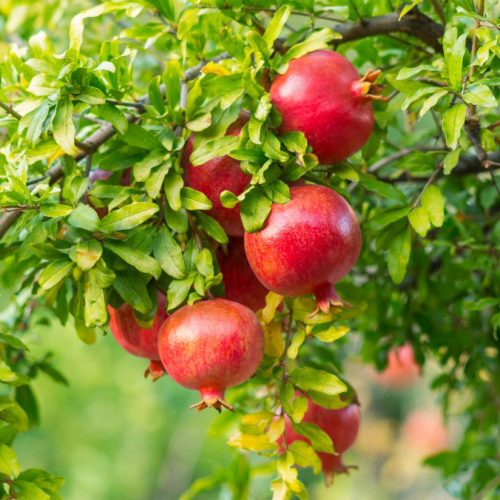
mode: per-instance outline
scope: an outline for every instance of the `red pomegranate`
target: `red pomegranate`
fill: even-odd
[[[448,439],[446,429],[443,422],[443,419],[439,411],[432,409],[418,409],[409,414],[404,423],[403,430],[404,437],[412,449],[421,455],[427,455],[436,453],[442,451],[446,448]]]
[[[160,327],[169,315],[165,312],[166,302],[164,295],[159,293],[158,296],[158,309],[153,321],[151,328],[144,328],[139,325],[134,315],[133,309],[127,302],[117,309],[108,306],[108,311],[110,315],[110,329],[117,342],[127,351],[135,356],[148,358],[151,362],[145,375],[151,377],[154,381],[161,376],[164,372],[158,351],[158,338]]]
[[[274,204],[269,217],[263,229],[258,232],[245,234],[245,250],[250,265],[256,276],[267,289],[286,296],[298,296],[314,292],[316,296],[318,308],[325,312],[329,310],[330,304],[337,305],[342,304],[335,291],[334,285],[351,270],[358,258],[361,246],[361,233],[357,219],[352,209],[342,196],[327,187],[312,185],[291,187],[291,199],[286,205]]]
[[[420,377],[421,369],[415,360],[413,349],[409,343],[402,346],[394,348],[389,352],[387,365],[383,372],[373,374],[372,379],[381,385],[394,389],[398,389],[406,387],[414,383]]]
[[[243,240],[240,238],[231,238],[225,251],[221,248],[218,252],[218,259],[223,277],[223,281],[225,289],[225,297],[230,300],[243,304],[255,311],[263,308],[266,303],[266,296],[268,291],[257,279],[249,265],[245,253]]]
[[[374,123],[374,117],[371,100],[385,98],[375,95],[381,88],[373,83],[381,71],[369,71],[362,79],[353,65],[344,56],[329,50],[318,50],[291,61],[286,73],[275,78],[270,89],[271,102],[282,115],[281,132],[299,131],[303,132],[321,164],[339,163],[360,149],[367,141],[371,134]]]
[[[322,453],[318,453],[322,463],[325,479],[327,484],[331,484],[334,474],[347,472],[348,468],[342,463],[342,454],[350,448],[354,444],[359,430],[360,422],[360,412],[358,404],[353,403],[341,409],[325,409],[309,400],[309,404],[308,409],[303,419],[304,423],[313,423],[328,434],[332,440],[336,454]],[[297,440],[308,442],[307,438],[296,433],[293,428],[290,419],[286,416],[286,420],[285,433],[280,442],[281,447],[284,448],[285,438],[288,445]]]
[[[254,313],[244,305],[224,299],[214,299],[185,306],[178,310],[167,319],[161,327],[158,344],[160,357],[168,374],[181,385],[187,388],[201,391],[202,401],[192,406],[200,410],[211,406],[220,412],[222,407],[233,409],[224,399],[225,389],[248,380],[255,372],[259,366],[263,356],[263,331]]]
[[[244,231],[241,223],[239,206],[229,209],[223,207],[220,198],[221,192],[227,190],[238,196],[246,189],[250,181],[251,177],[242,172],[239,161],[233,159],[228,156],[216,157],[199,166],[193,166],[189,160],[194,144],[194,136],[190,136],[184,151],[182,162],[185,173],[186,185],[203,193],[212,201],[213,207],[208,213],[220,223],[229,236],[242,236]],[[242,128],[248,120],[248,114],[242,112],[237,120],[227,129],[227,135],[239,135]]]

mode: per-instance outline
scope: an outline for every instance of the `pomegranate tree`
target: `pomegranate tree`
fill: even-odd
[[[352,269],[358,258],[361,246],[361,232],[355,213],[343,197],[329,188],[315,185],[291,187],[291,200],[286,204],[274,204],[269,217],[263,229],[257,233],[245,233],[245,250],[250,265],[257,277],[265,287],[279,294],[287,296],[298,296],[312,292],[316,296],[318,308],[328,312],[330,305],[343,305],[336,292],[334,285]]]
[[[160,377],[164,372],[158,351],[158,335],[162,324],[169,315],[165,312],[166,301],[164,295],[159,293],[158,296],[158,307],[157,312],[153,319],[152,325],[148,328],[141,326],[135,317],[133,308],[126,303],[116,309],[108,305],[108,311],[110,315],[110,329],[117,342],[128,352],[136,356],[146,358],[150,360],[150,364],[145,375],[149,376],[154,380]]]
[[[322,164],[339,163],[360,149],[370,137],[374,123],[374,117],[371,100],[382,98],[376,94],[380,88],[374,82],[380,71],[368,72],[362,79],[353,65],[344,56],[329,50],[318,50],[291,61],[286,72],[274,79],[270,89],[271,101],[282,116],[281,132],[302,131]]]
[[[190,136],[184,151],[182,162],[185,173],[185,179],[186,185],[203,193],[211,200],[213,207],[208,213],[220,223],[229,236],[243,236],[244,230],[241,222],[239,205],[232,208],[224,208],[220,199],[221,192],[227,190],[236,195],[240,194],[247,188],[251,177],[241,172],[240,162],[226,155],[214,158],[201,165],[193,166],[189,159],[193,151],[195,136]],[[242,128],[248,120],[248,115],[242,112],[237,120],[227,129],[227,135],[238,136]]]
[[[245,253],[243,239],[239,238],[231,238],[226,248],[220,248],[218,252],[218,259],[223,277],[226,298],[243,304],[255,311],[263,308],[266,303],[266,296],[268,291],[258,280],[250,267]]]
[[[220,412],[222,407],[233,409],[224,399],[225,389],[248,380],[255,372],[259,366],[263,356],[263,332],[256,316],[250,309],[243,305],[226,299],[214,299],[184,306],[169,317],[161,327],[158,343],[160,358],[168,374],[181,385],[187,388],[200,391],[202,401],[192,406],[200,410],[211,406]]]
[[[342,454],[350,448],[354,443],[358,434],[360,423],[360,410],[358,404],[352,403],[345,407],[340,409],[327,409],[320,406],[309,400],[308,410],[304,416],[303,422],[316,424],[321,429],[331,438],[335,450],[335,454],[325,453],[318,453],[321,460],[326,483],[331,484],[334,474],[347,472],[347,468],[342,461]],[[308,442],[307,438],[295,432],[290,419],[286,416],[286,421],[285,432],[280,442],[282,449],[297,440]]]

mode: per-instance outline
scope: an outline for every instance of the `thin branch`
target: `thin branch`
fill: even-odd
[[[141,109],[139,110],[144,110],[144,103],[142,102],[126,102],[117,100],[107,99],[106,100],[107,103],[119,106],[131,107]]]
[[[11,115],[18,120],[19,120],[23,117],[20,114],[13,109],[12,105],[8,104],[5,103],[0,101],[0,107],[6,111],[7,113]]]
[[[417,151],[426,152],[447,152],[442,148],[437,147],[419,146],[409,148],[405,148],[377,161],[369,167],[368,166],[368,171],[372,173],[391,163],[412,153]]]
[[[446,19],[444,10],[440,2],[440,0],[430,0],[431,3],[436,13],[443,25],[446,24]]]
[[[443,165],[441,162],[434,171],[432,175],[430,176],[417,196],[412,204],[412,209],[416,208],[419,203],[422,196],[425,190],[431,185],[435,182],[440,175],[442,171]]]

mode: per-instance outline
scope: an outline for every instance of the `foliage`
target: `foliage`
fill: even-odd
[[[271,475],[274,498],[308,497],[293,465],[318,467],[317,451],[331,450],[332,444],[319,429],[300,423],[308,404],[297,388],[323,406],[336,407],[354,396],[341,362],[351,337],[361,336],[363,360],[382,369],[390,348],[410,341],[423,368],[433,358],[442,367],[432,386],[441,394],[446,414],[463,414],[468,424],[460,446],[426,460],[443,471],[447,491],[463,499],[498,491],[495,432],[500,402],[495,388],[498,378],[500,200],[495,172],[498,168],[498,8],[491,2],[466,0],[415,2],[404,7],[402,2],[322,0],[268,2],[240,0],[185,2],[166,0],[39,2],[7,0],[0,5],[1,136],[0,165],[0,205],[5,213],[0,223],[1,336],[0,472],[4,498],[57,498],[61,480],[34,468],[21,472],[11,445],[16,434],[37,423],[37,404],[28,384],[41,372],[64,384],[65,380],[48,358],[32,359],[22,339],[33,309],[44,303],[63,324],[73,322],[82,341],[93,344],[107,327],[107,304],[130,303],[144,322],[153,318],[157,287],[167,294],[169,311],[202,298],[210,291],[221,294],[221,277],[213,251],[228,240],[221,227],[204,213],[212,204],[203,194],[184,185],[180,160],[187,136],[196,131],[196,143],[191,159],[194,165],[229,153],[253,179],[242,195],[222,194],[224,206],[240,205],[246,231],[260,230],[273,204],[289,201],[289,183],[299,179],[329,185],[346,196],[361,218],[365,245],[356,269],[338,287],[353,308],[310,316],[315,304],[307,297],[286,300],[271,293],[260,317],[266,332],[265,360],[256,377],[230,394],[236,411],[226,422],[239,421],[240,432],[229,439],[230,446],[264,455],[267,464],[252,472]],[[380,68],[388,102],[376,102],[376,130],[364,149],[339,166],[318,165],[301,133],[277,134],[280,117],[270,104],[268,84],[293,58],[327,46],[346,54],[361,73],[370,68]],[[253,474],[245,459],[236,460],[232,468],[195,483],[186,497],[227,482],[235,497],[244,497]],[[276,444],[283,432],[285,413],[296,422],[296,430],[311,440],[282,452]],[[224,136],[243,108],[252,114],[240,137]],[[113,172],[109,179],[88,183],[92,168]],[[131,168],[130,186],[120,181]],[[109,213],[100,219],[97,210],[105,207]]]

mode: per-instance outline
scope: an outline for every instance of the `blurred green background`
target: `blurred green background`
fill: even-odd
[[[110,334],[100,339],[93,347],[83,344],[72,329],[55,323],[45,325],[37,323],[26,336],[33,356],[41,356],[48,350],[54,354],[55,362],[69,381],[69,386],[58,384],[44,375],[40,375],[33,386],[41,405],[40,426],[20,436],[15,445],[23,467],[42,467],[64,477],[63,498],[70,500],[167,500],[179,498],[193,481],[231,463],[235,454],[225,443],[232,430],[225,425],[230,417],[207,411],[200,413],[189,410],[189,405],[197,401],[197,395],[176,385],[165,376],[154,384],[142,377],[147,361],[129,355],[118,346]],[[354,359],[346,368],[350,380],[356,384],[362,405],[362,430],[354,448],[345,455],[345,463],[360,466],[348,476],[337,477],[332,488],[326,490],[320,477],[305,470],[303,478],[310,488],[311,498],[348,500],[423,499],[443,500],[449,498],[440,485],[438,475],[421,464],[422,453],[431,451],[414,436],[409,440],[403,431],[403,422],[414,409],[429,409],[437,406],[423,381],[401,391],[380,388],[372,382],[370,372]],[[253,480],[250,499],[269,499],[269,477],[263,477]],[[232,498],[229,491],[213,490],[195,498]]]

